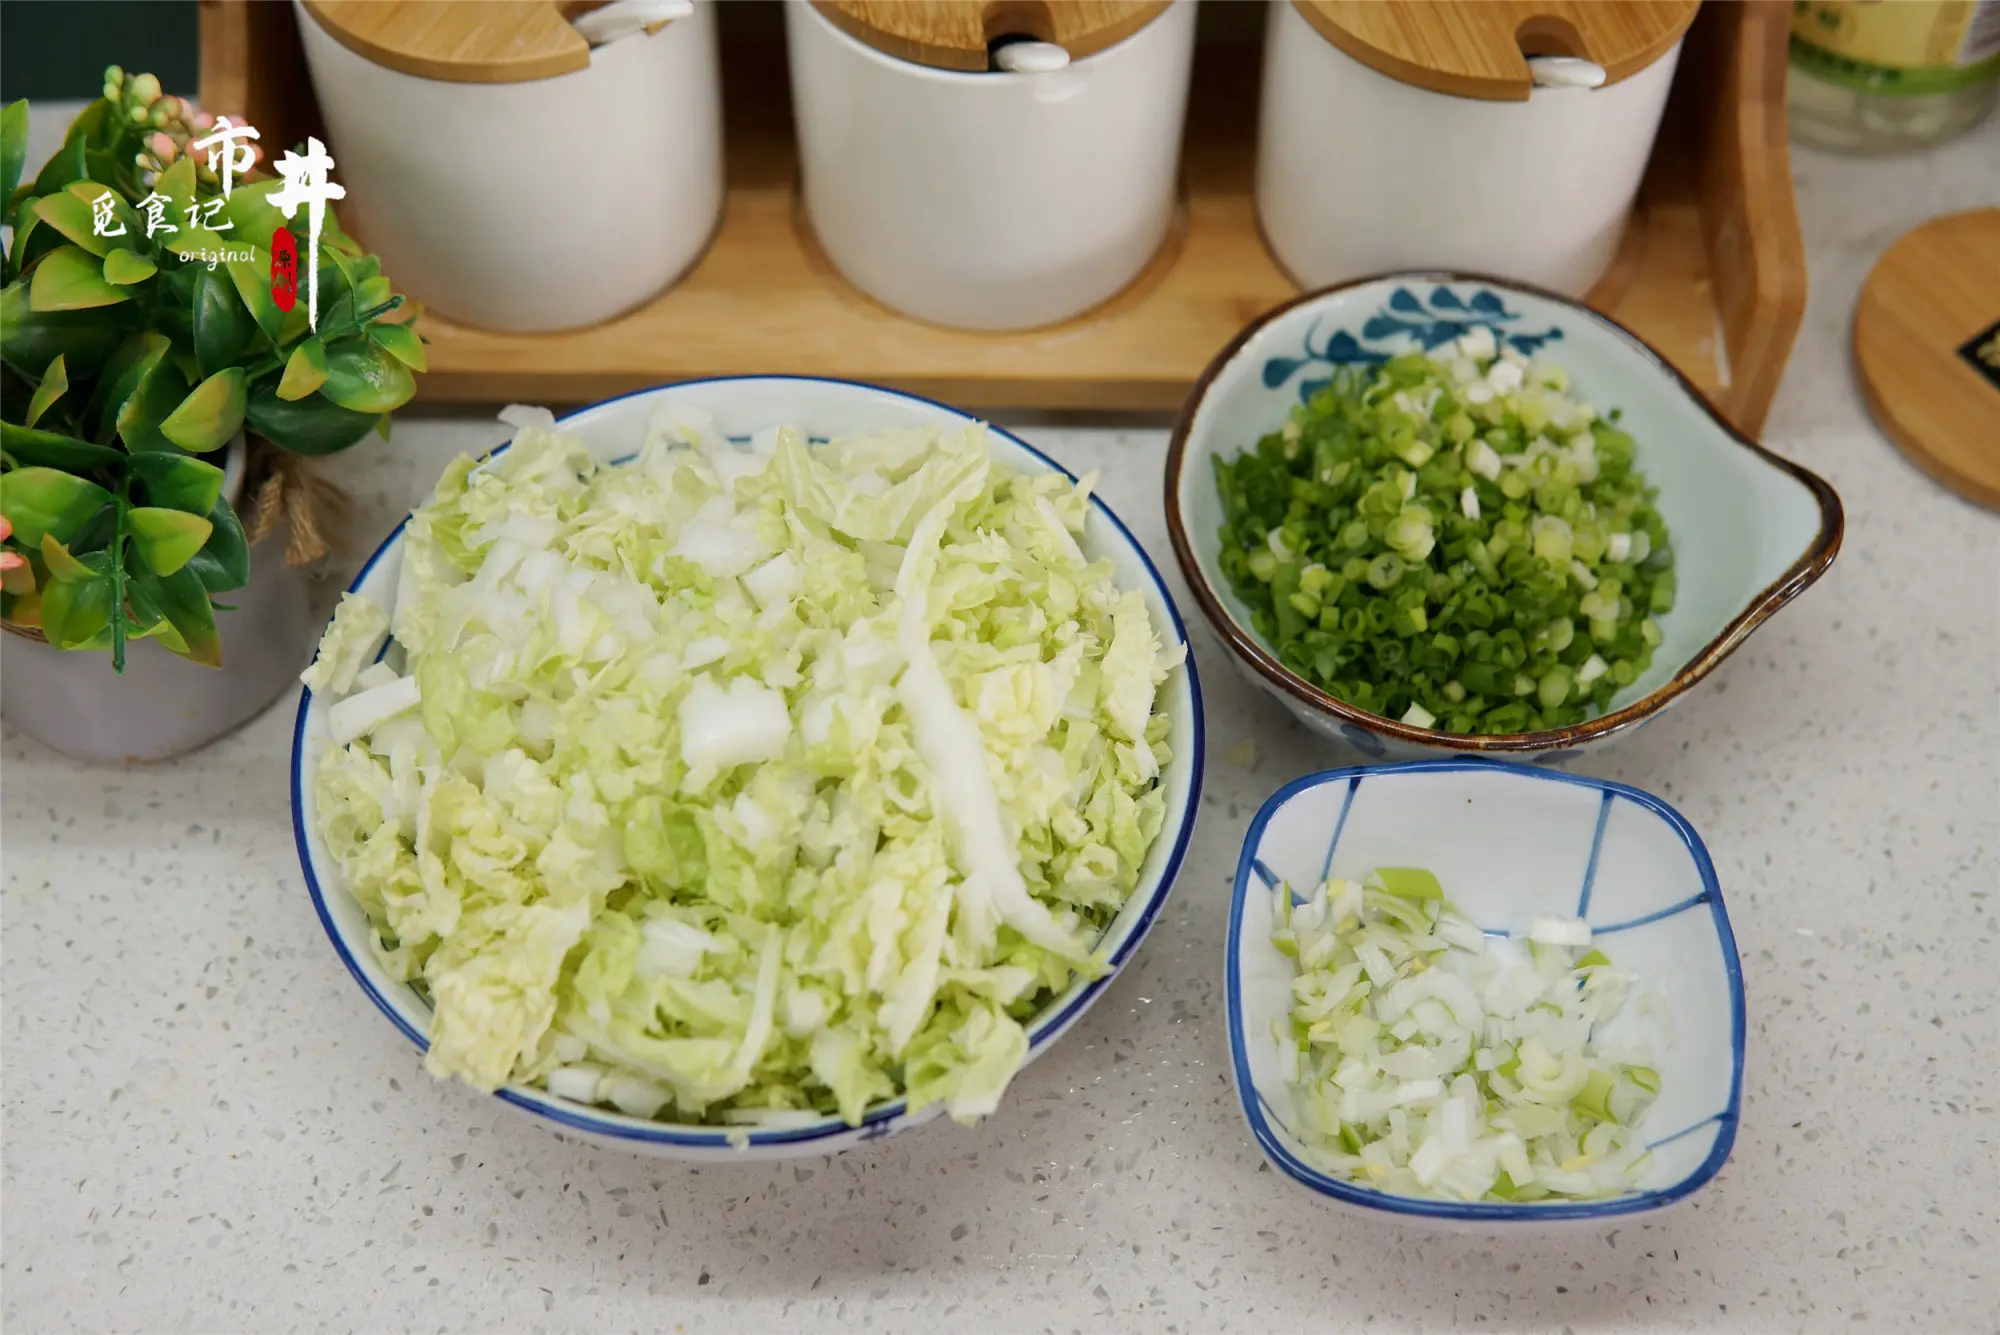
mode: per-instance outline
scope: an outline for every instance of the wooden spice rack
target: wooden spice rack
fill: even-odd
[[[728,190],[722,223],[707,253],[677,286],[634,312],[589,329],[538,335],[492,334],[427,314],[418,327],[430,343],[422,402],[585,402],[672,380],[751,372],[812,374],[884,383],[977,409],[1175,410],[1213,355],[1253,317],[1299,290],[1273,261],[1258,232],[1253,202],[1258,45],[1203,42],[1198,49],[1183,163],[1183,203],[1163,251],[1131,287],[1102,307],[1058,326],[1022,333],[974,333],[937,328],[888,311],[846,284],[821,254],[802,215],[782,47],[767,36],[733,34],[725,22],[722,45]],[[1788,161],[1784,82],[1790,5],[1784,0],[1709,0],[1690,29],[1659,141],[1618,259],[1588,300],[1656,346],[1747,433],[1762,426],[1804,311],[1806,279]],[[240,111],[276,146],[322,131],[290,4],[202,0],[202,103],[209,108]]]

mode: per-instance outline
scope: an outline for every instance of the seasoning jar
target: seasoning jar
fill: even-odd
[[[1895,3],[1857,3],[1852,0],[1798,0],[1793,9],[1788,96],[1793,135],[1806,143],[1842,150],[1888,150],[1925,145],[1956,135],[1979,123],[2000,98],[2000,0],[1899,0]]]
[[[1257,215],[1273,255],[1295,280],[1309,288],[1403,267],[1435,267],[1492,273],[1580,297],[1602,276],[1614,257],[1661,120],[1684,35],[1698,0],[1486,0],[1476,3],[1389,4],[1376,0],[1272,0],[1266,42],[1256,182]]]
[[[790,0],[785,13],[806,216],[823,252],[842,275],[874,300],[920,319],[961,328],[996,330],[1043,326],[1079,314],[1115,295],[1141,272],[1164,241],[1171,221],[1194,31],[1192,0],[1046,0],[1036,4],[898,0]]]
[[[707,0],[623,0],[609,5],[541,3],[462,4],[439,0],[297,0],[299,29],[345,195],[340,209],[404,289],[442,315],[469,325],[507,332],[549,331],[598,323],[654,298],[696,261],[716,228],[723,200],[720,100],[713,9]]]

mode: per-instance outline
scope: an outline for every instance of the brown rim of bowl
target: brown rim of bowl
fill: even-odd
[[[1703,392],[1651,345],[1613,319],[1576,301],[1535,285],[1474,272],[1447,270],[1401,270],[1367,276],[1305,292],[1263,313],[1238,333],[1205,367],[1176,417],[1166,461],[1166,524],[1176,560],[1205,618],[1246,663],[1291,698],[1335,719],[1403,742],[1473,753],[1524,753],[1566,748],[1602,739],[1636,726],[1670,704],[1709,673],[1752,632],[1821,576],[1839,552],[1844,532],[1844,511],[1837,493],[1823,478],[1754,442],[1728,421]],[[1820,528],[1802,555],[1659,688],[1632,704],[1572,726],[1525,733],[1487,735],[1451,733],[1417,727],[1343,703],[1290,670],[1228,611],[1199,568],[1179,505],[1180,480],[1193,421],[1217,376],[1262,328],[1293,309],[1351,289],[1389,281],[1481,284],[1557,303],[1621,336],[1634,351],[1662,371],[1736,443],[1801,482],[1820,504]]]

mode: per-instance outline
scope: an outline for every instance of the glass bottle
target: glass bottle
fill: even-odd
[[[1937,142],[1974,126],[1991,110],[2000,94],[2000,0],[1794,0],[1788,87],[1790,121],[1795,137],[1813,145],[1848,151],[1894,150]]]

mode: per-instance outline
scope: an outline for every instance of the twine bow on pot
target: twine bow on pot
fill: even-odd
[[[326,556],[332,548],[325,530],[343,525],[351,509],[351,499],[341,487],[317,473],[307,460],[253,437],[244,492],[243,523],[247,540],[254,545],[270,535],[281,521],[286,527],[285,558],[286,566],[303,566]]]

